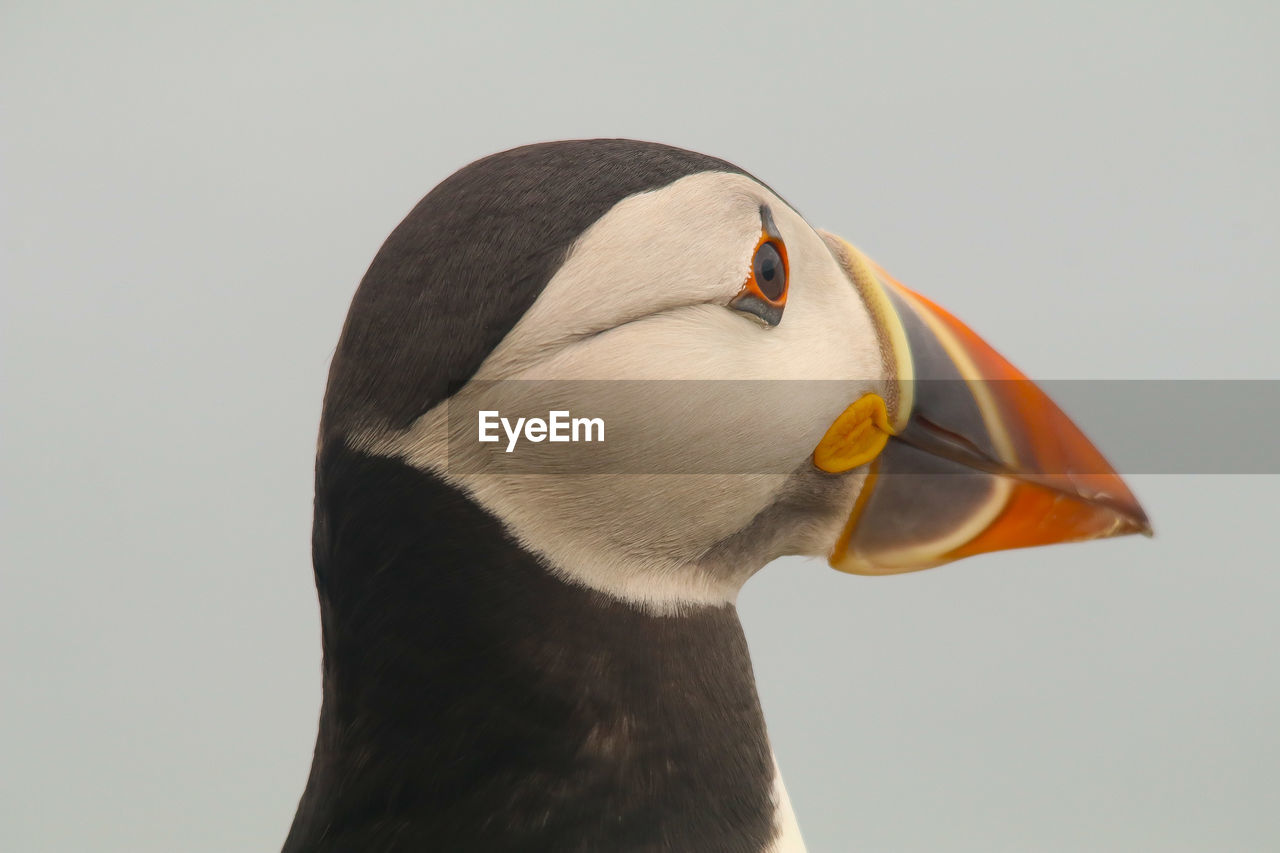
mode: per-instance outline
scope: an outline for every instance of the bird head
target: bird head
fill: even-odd
[[[388,239],[358,291],[331,373],[321,440],[396,459],[447,482],[499,520],[512,538],[563,579],[657,612],[732,601],[751,574],[783,554],[820,556],[845,573],[884,574],[924,569],[983,552],[1150,531],[1140,504],[1099,452],[1045,393],[949,312],[904,286],[850,242],[814,227],[771,188],[726,162],[664,146],[616,139],[534,145],[481,160],[455,174],[424,199]],[[567,440],[552,440],[545,422],[560,411]],[[573,418],[593,440],[573,440]]]

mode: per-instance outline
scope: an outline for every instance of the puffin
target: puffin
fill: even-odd
[[[317,445],[312,548],[323,645],[322,702],[312,765],[284,851],[798,851],[804,843],[770,744],[735,600],[754,573],[785,554],[821,557],[843,573],[877,575],[926,569],[983,552],[1152,532],[1139,502],[1098,450],[1044,392],[952,314],[901,283],[843,238],[815,228],[767,184],[722,159],[653,142],[597,139],[532,144],[481,158],[432,188],[385,240],[355,292],[328,374]]]

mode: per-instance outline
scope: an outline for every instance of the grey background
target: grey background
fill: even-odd
[[[308,554],[314,437],[326,366],[353,288],[385,235],[428,188],[476,156],[532,140],[618,134],[675,143],[734,160],[777,188],[815,224],[846,235],[906,282],[951,307],[1035,378],[1278,378],[1276,234],[1280,229],[1276,7],[1273,3],[855,4],[434,5],[430,6],[6,2],[0,11],[3,315],[3,588],[0,592],[0,848],[7,850],[225,851],[279,846],[305,779],[319,703],[319,634]],[[842,577],[819,561],[781,560],[747,585],[741,604],[774,745],[812,850],[1260,850],[1280,847],[1280,698],[1274,477],[1140,476],[1132,481],[1157,526],[1158,537],[987,556],[922,574],[885,579]]]

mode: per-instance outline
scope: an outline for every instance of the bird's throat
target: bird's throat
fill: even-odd
[[[348,849],[647,849],[670,843],[687,849],[764,849],[773,835],[773,766],[741,626],[732,607],[702,608],[677,616],[656,616],[560,580],[508,537],[500,522],[448,485],[398,461],[366,456],[334,443],[318,459],[314,550],[324,638],[324,699],[313,769],[285,850]]]

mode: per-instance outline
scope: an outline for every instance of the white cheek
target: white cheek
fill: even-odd
[[[759,185],[743,175],[707,173],[686,177],[659,191],[638,194],[623,200],[593,225],[576,241],[566,260],[526,314],[481,367],[478,378],[506,377],[546,361],[556,350],[627,322],[696,303],[726,304],[739,289],[749,268],[751,250],[759,234]]]
[[[791,260],[791,288],[782,322],[771,329],[726,306],[742,286],[759,229],[759,185],[737,175],[699,175],[624,201],[589,230],[539,299],[461,392],[401,434],[369,440],[369,448],[403,458],[461,487],[503,522],[515,537],[567,578],[658,612],[732,601],[745,580],[774,553],[747,554],[725,572],[701,571],[697,564],[713,547],[740,532],[777,501],[791,474],[804,466],[827,428],[846,407],[881,380],[883,372],[875,330],[855,290],[816,233],[778,199],[769,201]],[[536,396],[551,392],[576,415],[604,418],[607,437],[595,457],[599,474],[584,474],[561,462],[542,469],[567,473],[529,475],[502,469],[502,445],[477,445],[474,420],[446,413],[509,408],[540,409]],[[800,520],[790,541],[812,554],[839,533],[840,518]],[[563,453],[566,445],[530,447],[531,459]],[[653,268],[679,270],[656,286],[649,279]]]
[[[583,342],[517,375],[518,380],[542,380],[564,398],[576,398],[582,412],[607,413],[616,452],[625,470],[645,470],[637,462],[657,459],[662,471],[790,473],[808,457],[834,419],[876,380],[834,341],[849,334],[816,308],[797,306],[797,317],[786,316],[779,328],[763,328],[750,317],[720,306],[698,306],[623,326]],[[821,323],[832,329],[810,331]]]

